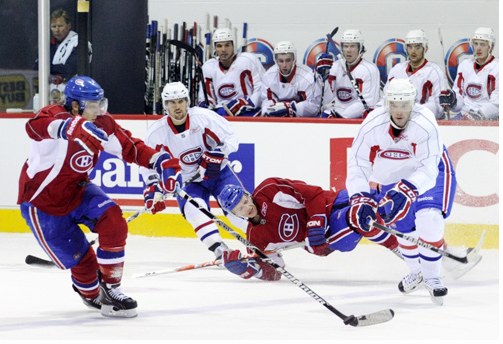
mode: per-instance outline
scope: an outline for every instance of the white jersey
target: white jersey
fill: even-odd
[[[360,192],[370,192],[370,182],[386,185],[394,184],[404,179],[416,186],[419,194],[421,194],[435,186],[437,176],[439,171],[438,166],[443,150],[443,144],[435,117],[431,111],[425,107],[416,104],[405,128],[398,137],[394,137],[391,125],[390,113],[384,107],[380,107],[371,112],[362,124],[356,137],[353,142],[348,167],[346,185],[350,196]]]
[[[198,168],[198,162],[202,153],[214,147],[219,143],[224,143],[222,150],[227,156],[231,153],[237,151],[239,144],[233,128],[229,122],[214,112],[210,110],[198,107],[193,107],[188,109],[185,131],[179,133],[168,116],[166,116],[156,121],[148,128],[144,142],[149,146],[161,152],[167,152],[174,158],[180,159],[180,163],[183,182],[191,178],[196,172]],[[156,179],[156,174],[154,170],[143,168],[139,168],[144,181],[151,180],[149,177]]]
[[[476,112],[481,111],[487,119],[499,119],[499,59],[493,58],[483,66],[477,72],[474,59],[469,59],[462,61],[457,70],[457,75],[453,86],[453,90],[456,94],[457,102],[456,106],[453,111],[460,111],[464,113],[471,111]]]
[[[260,108],[261,102],[261,90],[262,78],[265,71],[263,66],[255,55],[251,53],[241,52],[243,53],[237,53],[232,64],[228,70],[223,69],[218,57],[210,59],[203,64],[202,68],[204,76],[204,80],[209,102],[214,107],[221,107],[230,101],[247,96],[251,99],[256,108]],[[204,101],[204,94],[202,86],[199,91],[199,102]]]
[[[262,113],[265,113],[267,108],[279,102],[290,102],[295,101],[296,113],[297,117],[312,117],[318,115],[321,99],[321,79],[316,83],[315,75],[312,69],[305,65],[300,64],[295,66],[287,81],[283,83],[277,63],[269,68],[262,78]]]
[[[327,101],[331,101],[330,107],[326,107],[325,112],[335,110],[338,114],[344,118],[362,118],[365,108],[352,84],[342,61],[336,60],[331,68],[328,80],[330,85],[330,89],[332,93],[332,97],[326,97],[324,103],[327,104]],[[370,108],[375,107],[380,98],[380,76],[379,71],[376,65],[364,59],[360,59],[358,63],[350,68],[350,73],[356,82],[365,101]]]
[[[388,81],[383,90],[385,95],[389,81],[395,78],[403,79],[408,78],[416,88],[417,93],[416,98],[416,102],[426,107],[432,111],[437,119],[441,118],[443,115],[443,108],[439,105],[438,98],[442,90],[446,90],[444,73],[440,66],[425,59],[424,64],[411,73],[409,61],[402,62],[394,66],[390,71],[388,75]]]

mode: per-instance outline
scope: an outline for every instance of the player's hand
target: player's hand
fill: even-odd
[[[306,248],[309,252],[314,254],[323,256],[327,254],[325,250],[329,244],[326,241],[325,232],[326,234],[326,217],[323,215],[313,215],[309,220],[306,225],[308,236],[306,240],[307,247]]]
[[[94,123],[85,120],[81,115],[75,115],[75,116],[64,121],[59,128],[57,136],[66,140],[75,141],[85,150],[91,155],[97,154],[104,149],[101,143],[104,142],[108,142],[108,136],[104,130],[98,128]]]
[[[296,117],[296,111],[297,111],[295,102],[279,102],[274,105],[270,107],[267,108],[265,112],[265,116],[274,117]]]
[[[377,214],[376,214],[378,206],[377,202],[372,195],[366,192],[362,192],[352,196],[350,200],[350,208],[347,213],[347,221],[351,228],[355,231],[365,236],[371,229],[370,226],[370,220],[377,220]]]
[[[144,197],[144,201],[146,209],[152,214],[157,214],[155,213],[160,212],[165,209],[166,209],[166,205],[163,198],[164,195],[162,190],[157,183],[153,183],[155,184],[150,185],[145,188],[143,193]]]
[[[249,97],[245,96],[246,97],[239,98],[235,100],[233,100],[226,104],[224,104],[224,108],[234,116],[237,116],[244,112],[252,110],[256,107],[255,106]]]
[[[178,175],[181,169],[179,163],[179,159],[172,158],[169,153],[163,152],[158,155],[154,162],[152,167],[158,174],[161,181],[160,183],[160,187],[164,192],[168,193],[172,193],[176,190],[177,182]]]
[[[384,217],[381,213],[381,215],[386,225],[392,224],[404,218],[407,214],[413,202],[417,199],[418,195],[417,188],[411,183],[405,180],[401,180],[391,189],[387,191],[385,196],[381,200],[379,203],[379,207],[382,207],[391,202],[391,208]]]
[[[254,258],[249,258],[242,261],[242,256],[240,250],[235,250],[233,251],[224,251],[222,255],[222,261],[226,269],[231,272],[241,277],[241,278],[248,279],[252,277],[259,271],[260,267]]]
[[[334,61],[334,59],[332,55],[328,53],[323,53],[318,56],[318,57],[316,61],[315,69],[318,74],[322,76],[324,82],[327,78],[329,74],[330,70],[333,65]]]
[[[199,173],[203,180],[217,177],[220,174],[221,166],[225,159],[225,155],[220,147],[217,147],[212,150],[204,152],[201,156],[199,168]]]
[[[444,108],[448,106],[450,109],[454,108],[457,102],[456,95],[452,90],[445,90],[441,92],[439,96],[439,102],[440,106],[444,107]]]

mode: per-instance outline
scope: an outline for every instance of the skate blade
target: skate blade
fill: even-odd
[[[111,305],[102,305],[101,310],[101,314],[106,317],[130,318],[136,317],[138,315],[137,310],[136,308],[130,309],[118,309]]]
[[[433,303],[439,306],[442,306],[444,302],[444,296],[434,297],[436,296],[430,295],[430,297]]]

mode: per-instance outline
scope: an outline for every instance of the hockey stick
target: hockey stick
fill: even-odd
[[[325,82],[326,82],[325,78],[322,75],[322,89],[319,114],[318,116],[321,117],[323,106],[325,86]],[[335,27],[329,35],[328,33],[327,36],[330,35],[330,37],[333,37],[338,31],[339,27]],[[329,47],[329,42],[327,39],[325,53],[327,53],[328,55]]]
[[[370,112],[370,109],[365,100],[357,84],[356,80],[355,80],[350,72],[349,68],[347,64],[340,53],[336,57],[340,60],[344,67],[350,80],[352,85],[356,92],[364,107],[367,112]],[[335,51],[337,51],[338,50],[334,41],[332,37],[328,35],[327,34],[327,38],[330,44]]]
[[[128,223],[135,219],[139,216],[148,211],[148,209],[147,208],[143,208],[127,218],[126,221]],[[184,187],[190,183],[194,182],[194,181],[200,177],[200,174],[198,170],[196,173],[196,174],[184,183],[183,186]],[[172,194],[165,194],[162,199],[162,201],[166,200]]]
[[[345,325],[358,326],[364,326],[382,323],[390,320],[393,318],[394,314],[393,310],[388,309],[365,315],[362,315],[357,317],[353,315],[347,316],[345,315],[330,304],[306,285],[275,262],[264,253],[244,238],[225,223],[202,206],[183,190],[179,187],[177,187],[176,192],[179,196],[185,199],[234,237],[249,249],[255,253],[263,260],[309,295],[332,312],[342,319]]]
[[[52,261],[43,259],[35,256],[29,255],[27,255],[25,259],[25,263],[29,265],[31,265],[43,267],[54,267],[56,266],[54,262]],[[90,246],[94,245],[97,241],[97,237],[91,241],[89,243]]]
[[[167,269],[163,270],[149,272],[145,273],[135,274],[130,278],[140,278],[149,277],[178,272],[196,269],[212,266],[219,265],[223,264],[221,260],[214,260],[214,261],[197,264],[188,265],[176,268]],[[287,250],[299,247],[305,246],[305,242],[296,243],[285,247],[278,248],[280,249],[273,251],[265,251],[264,253],[268,255],[280,252],[284,250]],[[259,256],[256,254],[252,254],[246,255],[240,259],[243,260],[250,258],[256,258]]]
[[[439,22],[438,33],[441,46],[442,54],[442,59],[444,63],[445,72],[448,73],[448,70],[445,58],[445,53],[442,35],[441,30],[441,26]],[[450,109],[449,105],[447,105],[444,107],[446,111],[447,119],[450,120]]]
[[[482,246],[485,236],[485,229],[476,247],[472,249],[468,249],[466,256],[460,257],[449,252],[427,243],[421,240],[400,232],[380,224],[372,220],[371,219],[370,225],[385,232],[389,233],[397,237],[404,239],[417,245],[435,252],[441,255],[459,262],[465,264],[475,261],[478,254]]]
[[[241,52],[246,52],[246,48],[248,43],[247,40],[247,22],[243,23],[243,30],[242,39],[243,37]]]

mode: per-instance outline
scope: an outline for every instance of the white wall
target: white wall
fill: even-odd
[[[408,30],[423,28],[428,35],[430,49],[425,57],[443,66],[442,51],[438,34],[438,28],[440,23],[446,53],[450,46],[460,39],[471,37],[475,29],[481,26],[488,26],[495,30],[498,43],[499,31],[499,9],[497,0],[375,0],[313,1],[284,0],[280,1],[268,0],[243,1],[237,0],[202,1],[194,0],[175,1],[169,0],[149,0],[149,20],[158,20],[161,26],[168,20],[168,27],[172,28],[174,23],[193,25],[195,20],[205,31],[206,25],[206,13],[210,14],[210,26],[213,27],[213,15],[219,16],[219,27],[225,27],[225,17],[238,29],[238,37],[242,34],[243,21],[248,23],[248,37],[265,39],[274,46],[280,40],[291,40],[296,44],[300,63],[308,46],[317,39],[323,38],[335,27],[339,26],[339,33],[334,37],[337,42],[344,30],[353,28],[360,29],[364,35],[367,52],[364,56],[367,60],[373,60],[376,49],[388,38],[404,38]],[[499,56],[496,46],[495,57]]]

